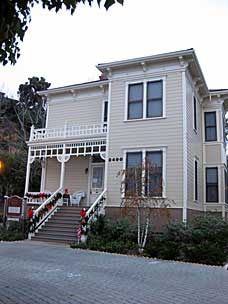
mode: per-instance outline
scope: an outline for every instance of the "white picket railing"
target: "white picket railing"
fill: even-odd
[[[94,124],[90,125],[65,125],[64,127],[60,128],[50,128],[34,129],[33,125],[31,128],[30,135],[30,141],[39,141],[52,139],[56,139],[78,137],[93,137],[97,136],[106,135],[107,133],[107,125],[103,124]]]
[[[34,231],[30,233],[29,234],[29,238],[30,240],[32,235],[33,236],[36,231],[44,224],[57,208],[58,204],[59,204],[58,200],[57,200],[54,206],[37,222],[35,222],[33,229]],[[62,188],[60,187],[48,198],[34,211],[32,219],[34,220],[41,210],[53,200],[58,193],[62,191]]]
[[[92,221],[94,217],[97,217],[104,212],[104,207],[106,199],[106,189],[103,190],[103,191],[98,197],[95,201],[87,211],[86,213],[87,223],[88,224]]]

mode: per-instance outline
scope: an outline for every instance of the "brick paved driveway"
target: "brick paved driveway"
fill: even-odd
[[[60,245],[51,245],[26,241],[14,243],[0,243],[0,303],[9,304],[31,304],[41,303],[56,304],[60,303],[65,304],[71,303],[78,304],[103,303],[112,304],[132,303],[161,304],[178,304],[183,303],[190,304],[194,303],[205,304],[228,304],[228,272],[221,268],[179,263],[165,262],[141,258],[91,252],[79,250],[73,250],[68,247]]]

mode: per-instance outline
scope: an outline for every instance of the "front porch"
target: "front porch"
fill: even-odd
[[[106,178],[107,173],[105,161],[106,151],[106,140],[97,140],[95,141],[87,141],[74,143],[41,145],[33,145],[29,146],[28,161],[27,166],[25,190],[25,194],[28,204],[33,204],[40,205],[53,193],[58,189],[61,189],[61,192],[64,193],[64,189],[68,189],[69,194],[72,196],[79,192],[83,192],[84,194],[79,206],[91,206],[98,196],[104,189],[107,177]],[[41,162],[42,169],[40,185],[40,192],[34,192],[29,188],[30,174],[30,170],[32,163],[36,160]],[[70,203],[74,203],[73,199]]]

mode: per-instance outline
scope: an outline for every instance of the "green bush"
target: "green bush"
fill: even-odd
[[[9,224],[8,228],[2,227],[0,227],[0,241],[10,241],[23,240],[24,238],[23,228],[22,223],[13,222]]]
[[[197,217],[192,224],[185,225],[180,223],[172,223],[167,225],[163,235],[161,236],[155,237],[146,245],[145,251],[148,256],[171,260],[178,260],[199,263],[217,265],[221,265],[228,261],[228,224],[220,218],[212,215],[206,215],[208,216]]]
[[[91,224],[90,230],[88,234],[88,238],[86,244],[84,243],[77,244],[77,243],[71,245],[72,248],[78,248],[96,250],[107,252],[128,254],[126,253],[133,253],[137,252],[137,243],[136,236],[137,234],[135,228],[129,224],[128,220],[124,219],[119,220],[115,222],[107,219],[103,217],[99,217],[97,221]]]

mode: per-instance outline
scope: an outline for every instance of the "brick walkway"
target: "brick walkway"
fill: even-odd
[[[89,304],[95,303],[116,304],[129,303],[146,304],[218,304],[228,304],[228,272],[221,268],[179,263],[157,261],[149,259],[91,252],[79,250],[73,250],[65,246],[31,242],[0,243],[0,304],[34,304],[38,303],[61,304]]]

